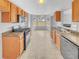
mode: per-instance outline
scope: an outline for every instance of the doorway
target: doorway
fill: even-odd
[[[32,15],[32,19],[31,17],[32,23],[32,30],[50,30],[50,24],[51,26],[50,21],[51,17],[47,15]]]

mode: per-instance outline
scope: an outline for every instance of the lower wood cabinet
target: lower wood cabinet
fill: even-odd
[[[60,40],[60,35],[57,31],[56,34],[56,46],[59,50],[60,48],[60,42],[61,38]]]
[[[54,29],[51,33],[51,36],[53,41],[56,45],[57,48],[60,49],[60,34],[55,30]]]
[[[54,31],[51,31],[51,37],[54,43],[56,43],[56,31],[52,30]]]
[[[22,34],[22,33],[17,34],[15,35],[12,33],[8,34],[4,33],[2,35],[2,46],[3,52],[2,50],[3,54],[3,57],[2,55],[3,59],[17,59],[17,57],[18,57],[22,54],[24,47],[24,38]],[[21,35],[20,36],[20,34],[21,34]]]
[[[71,42],[66,38],[65,37],[61,37],[61,50],[60,48],[61,52],[62,56],[63,54],[64,59],[79,59],[79,46],[78,46]]]
[[[24,35],[20,40],[20,56],[23,52],[24,48]]]

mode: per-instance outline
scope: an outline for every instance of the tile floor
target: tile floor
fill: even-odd
[[[50,32],[48,31],[32,31],[31,40],[29,45],[27,49],[22,55],[19,59],[63,59],[63,57],[61,55],[60,51],[57,49],[52,41],[52,40],[50,36]]]

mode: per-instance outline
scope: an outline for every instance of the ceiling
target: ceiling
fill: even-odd
[[[11,2],[15,4],[27,12],[31,14],[39,15],[43,14],[41,15],[47,15],[48,14],[50,15],[55,14],[53,13],[57,10],[62,10],[71,8],[72,4],[72,0],[45,0],[45,4],[41,5],[41,3],[40,5],[38,1],[40,0],[8,0]]]

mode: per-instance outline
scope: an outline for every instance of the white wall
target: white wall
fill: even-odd
[[[13,26],[20,25],[17,23],[0,23],[0,33],[1,33],[11,30],[12,25]]]
[[[69,10],[62,11],[62,23],[65,24],[72,24],[72,9],[67,9]]]
[[[65,24],[72,24],[72,9],[67,9],[69,10],[62,11],[62,23]]]

